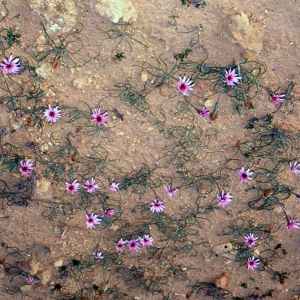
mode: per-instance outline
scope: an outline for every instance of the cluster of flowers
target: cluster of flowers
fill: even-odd
[[[227,191],[226,195],[224,190],[221,192],[222,193],[217,195],[218,206],[222,206],[223,207],[227,206],[231,201],[232,203],[232,196],[229,191],[228,193]],[[250,171],[250,169],[245,170],[245,169],[246,168],[242,167],[238,170],[238,174],[240,178],[241,182],[242,185],[244,183],[242,182],[247,182],[250,180],[252,180],[251,175],[254,173]]]
[[[86,189],[88,193],[92,193],[96,192],[96,189],[100,189],[100,187],[92,177],[91,181],[87,180],[86,180],[84,188]],[[72,182],[73,183],[66,182],[66,190],[72,194],[73,196],[80,188],[80,184],[77,180],[77,179]],[[114,183],[114,182],[110,184],[109,187],[111,191],[116,192],[119,188],[120,183]]]
[[[125,245],[127,244],[128,249],[133,252],[137,252],[140,251],[142,246],[146,246],[147,247],[151,246],[153,242],[153,238],[152,237],[148,235],[144,235],[143,237],[138,237],[137,239],[125,240],[124,241],[122,237],[115,245],[115,250],[116,248],[117,252],[123,252],[125,249]]]
[[[300,228],[300,222],[299,224],[298,219],[288,219],[287,217],[287,224],[286,226],[287,230],[297,229]],[[300,173],[300,169],[299,171],[300,163],[299,165],[297,161],[293,163],[291,162],[289,163],[291,172],[297,175],[299,175]],[[299,201],[300,199],[299,195],[296,195],[296,197]]]
[[[95,225],[99,225],[101,221],[98,214],[91,213],[91,215],[86,214],[86,225],[88,229],[91,229],[95,228]],[[103,212],[103,217],[111,217],[115,215],[115,211],[112,209],[108,209]]]
[[[137,252],[140,251],[142,246],[148,247],[152,245],[153,241],[154,241],[153,238],[148,235],[144,235],[143,237],[139,237],[136,239],[127,240],[123,240],[122,238],[115,244],[115,248],[117,251],[118,252],[123,252],[125,249],[125,245],[127,244],[128,249],[133,252]],[[96,259],[103,259],[104,257],[104,255],[100,252],[95,251],[93,254]]]
[[[251,232],[249,235],[244,237],[244,242],[249,246],[247,247],[252,248],[256,246],[257,241],[258,237],[255,237]],[[249,270],[253,270],[259,267],[260,259],[256,259],[253,255],[252,257],[249,257],[247,261],[247,266]]]
[[[86,214],[86,225],[88,229],[92,229],[95,228],[95,225],[99,225],[101,221],[98,214],[91,213],[90,215]],[[152,211],[154,213],[160,213],[164,212],[165,208],[165,206],[161,200],[157,199],[154,200],[156,201],[151,202],[150,205],[150,211]],[[108,209],[104,211],[103,216],[106,217],[110,217],[114,215],[115,215],[115,211],[112,209]]]
[[[232,203],[232,196],[228,191],[225,195],[225,191],[223,190],[220,195],[219,193],[217,196],[218,206],[222,206],[223,207],[227,206],[231,201]],[[243,167],[237,171],[240,178],[242,184],[247,181],[252,180],[251,175],[254,173],[249,170],[248,168],[247,170]],[[287,222],[286,229],[289,230],[300,228],[300,224],[297,219],[291,219],[287,218]],[[300,170],[298,169],[300,165],[296,161],[294,164],[290,161],[290,168],[292,173],[296,174],[300,174]],[[300,196],[298,194],[296,199],[300,200]]]
[[[183,96],[188,96],[190,91],[193,90],[194,84],[190,77],[183,76],[182,78],[181,75],[177,85],[178,92],[179,91]],[[230,68],[229,70],[225,70],[223,82],[232,87],[237,84],[240,84],[241,77],[238,76],[236,69],[232,69]],[[271,102],[275,105],[278,103],[283,103],[285,100],[285,94],[274,94],[273,93]],[[209,111],[207,111],[205,106],[200,110],[199,111],[199,115],[203,117],[209,115]]]
[[[103,125],[107,127],[107,123],[106,123],[109,118],[109,117],[107,114],[107,112],[103,113],[102,114],[100,108],[94,108],[96,109],[92,109],[92,118],[91,122],[95,123],[99,126]],[[49,104],[49,108],[44,111],[44,116],[46,117],[46,121],[55,123],[56,122],[62,117],[60,108],[58,106],[54,108]]]
[[[100,187],[95,181],[93,177],[91,180],[92,181],[86,180],[84,188],[86,189],[87,193],[93,193],[97,190],[95,189],[100,189]],[[80,189],[80,183],[76,180],[71,183],[66,182],[66,190],[73,195]]]

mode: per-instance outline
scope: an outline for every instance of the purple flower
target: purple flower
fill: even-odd
[[[237,83],[241,83],[238,81],[242,78],[237,76],[239,75],[237,74],[235,69],[231,70],[230,68],[228,72],[226,69],[224,76],[225,76],[225,80],[222,82],[224,82],[229,86],[233,86]]]
[[[107,124],[106,123],[109,117],[106,112],[102,114],[101,115],[101,111],[100,108],[96,108],[92,110],[92,117],[93,117],[91,121],[95,123],[99,126],[103,125],[107,126]]]
[[[297,175],[300,174],[300,170],[298,168],[300,167],[300,163],[299,165],[296,161],[293,165],[292,162],[290,162],[290,166],[291,172]]]
[[[248,182],[248,180],[252,180],[252,178],[250,176],[254,173],[250,171],[250,170],[249,168],[246,172],[244,167],[242,167],[242,168],[238,170],[238,174],[240,178],[242,184],[244,182]]]
[[[298,229],[300,225],[300,224],[297,219],[289,219],[288,224],[287,222],[286,228],[287,230]]]
[[[251,232],[249,235],[244,237],[244,242],[249,246],[247,247],[252,248],[256,246],[256,241],[258,238],[259,237],[255,237]]]
[[[93,254],[96,259],[103,259],[104,257],[101,252],[94,252]]]
[[[226,195],[223,189],[222,193],[217,195],[218,206],[222,206],[223,207],[227,206],[232,200],[230,199],[232,199],[232,195],[230,195],[229,191]]]
[[[151,202],[150,206],[150,210],[154,213],[159,213],[164,212],[165,208],[165,207],[162,201],[158,199],[154,199],[156,200],[153,202]]]
[[[125,241],[121,238],[115,245],[115,250],[116,248],[117,252],[121,252],[124,251],[125,247],[126,241]]]
[[[141,238],[141,237],[139,238],[140,242],[143,246],[151,246],[153,242],[153,238],[148,235],[143,235],[145,236]]]
[[[141,247],[140,243],[135,239],[134,239],[127,241],[127,245],[130,251],[135,252],[136,252],[140,251]]]
[[[97,184],[96,183],[94,179],[92,177],[91,182],[87,180],[85,183],[85,184],[84,188],[87,189],[87,193],[93,193],[97,190],[95,189],[100,189],[100,186]]]
[[[20,58],[16,57],[15,59],[11,54],[9,58],[5,57],[3,62],[1,62],[0,67],[1,70],[6,74],[13,74],[20,73],[21,71],[21,67]]]
[[[204,105],[201,110],[197,110],[198,114],[202,117],[205,117],[209,115],[210,113],[207,109],[206,111],[206,107]]]
[[[53,123],[57,122],[58,119],[61,118],[61,112],[58,106],[54,108],[53,109],[49,103],[49,108],[44,112],[44,116],[46,117],[47,122],[53,122]]]
[[[116,192],[119,188],[120,183],[117,183],[117,184],[113,182],[113,183],[110,184],[109,187],[111,191]]]
[[[283,94],[274,94],[272,97],[272,104],[275,105],[278,103],[281,103],[285,101],[285,96],[287,95]]]
[[[112,209],[108,209],[104,211],[103,216],[108,217],[114,216],[115,215],[115,211]]]
[[[249,270],[253,270],[257,268],[258,268],[259,262],[260,264],[260,259],[255,259],[255,257],[253,256],[251,257],[249,257],[247,263],[248,268]]]
[[[174,189],[173,189],[169,186],[165,188],[166,192],[170,198],[174,195],[178,193],[179,191],[179,189],[178,188]]]
[[[33,163],[29,160],[31,159],[27,160],[27,162],[24,162],[22,159],[20,162],[20,166],[19,170],[21,174],[27,176],[34,171],[33,170],[34,163]]]
[[[91,215],[86,214],[86,224],[88,229],[91,229],[96,227],[94,226],[100,224],[100,220],[97,214],[92,213]]]
[[[66,182],[66,190],[72,194],[73,195],[79,190],[80,186],[81,185],[77,182],[77,178],[73,183],[70,183]]]
[[[34,281],[33,277],[26,277],[25,280],[28,285],[29,285]]]
[[[194,83],[193,82],[189,77],[184,76],[183,79],[180,75],[180,79],[177,85],[177,88],[179,92],[181,92],[184,96],[188,96],[190,90],[193,90]]]

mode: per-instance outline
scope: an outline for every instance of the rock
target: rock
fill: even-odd
[[[254,56],[255,52],[250,50],[245,49],[241,51],[241,56],[246,59],[249,60],[251,60]]]
[[[20,290],[25,293],[25,292],[29,292],[32,288],[32,285],[24,284],[26,285],[21,286]]]
[[[214,247],[213,250],[215,254],[220,255],[226,254],[230,252],[232,249],[232,245],[229,241],[228,243],[221,244]]]
[[[29,264],[30,264],[31,270],[30,269],[30,274],[33,275],[37,273],[40,267],[40,263],[38,261],[32,260],[31,260]]]
[[[36,199],[51,200],[52,198],[52,194],[51,181],[47,179],[43,178],[39,178],[35,180],[34,197]]]
[[[95,10],[103,17],[105,17],[112,21],[113,23],[117,23],[121,18],[125,22],[136,22],[136,21],[138,14],[133,4],[130,0],[96,0],[95,6]]]
[[[148,79],[148,72],[146,70],[142,70],[140,74],[140,77],[143,82],[146,82]]]
[[[55,267],[61,267],[63,264],[63,260],[61,259],[59,259],[55,261],[54,264]]]
[[[91,79],[89,78],[77,78],[75,79],[74,79],[72,83],[73,87],[75,87],[77,89],[81,89],[89,86],[91,82]]]
[[[49,270],[43,270],[45,271],[41,272],[38,276],[43,286],[44,285],[45,285],[50,281],[51,277],[51,271]]]
[[[37,75],[43,78],[45,78],[49,76],[51,72],[52,69],[51,68],[50,64],[46,61],[42,61],[36,69],[36,71]]]
[[[215,284],[217,287],[224,289],[228,289],[231,279],[231,276],[226,272],[224,272],[222,276],[223,277],[219,277],[221,278],[216,279]]]
[[[77,0],[67,0],[69,1],[61,0],[27,0],[28,3],[32,11],[33,11],[37,14],[42,17],[48,29],[54,31],[59,30],[63,32],[70,31],[76,24],[76,19],[79,9]]]
[[[207,107],[211,107],[215,105],[214,101],[216,100],[208,99],[210,100],[205,101],[204,105]]]
[[[249,19],[245,13],[241,12],[231,16],[231,23],[228,27],[231,33],[232,37],[232,42],[238,43],[245,49],[251,50],[256,52],[262,50],[262,35],[263,37],[262,25],[258,23],[250,23]]]

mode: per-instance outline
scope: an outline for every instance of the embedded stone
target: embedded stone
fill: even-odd
[[[49,270],[45,270],[38,275],[41,281],[42,285],[45,285],[50,281],[51,277],[51,271]]]
[[[55,267],[61,267],[63,264],[63,260],[61,259],[59,259],[55,261],[54,264]]]
[[[50,64],[46,61],[44,61],[40,63],[38,67],[36,67],[36,72],[38,76],[45,78],[49,76],[51,72],[51,69],[52,71]]]
[[[231,276],[226,272],[224,272],[222,276],[220,278],[216,279],[215,284],[218,287],[224,289],[228,289],[231,279]]]
[[[136,22],[136,21],[138,14],[136,9],[133,4],[130,0],[96,0],[95,6],[95,10],[103,17],[105,17],[112,21],[113,23],[117,23],[121,18],[125,22]]]
[[[74,79],[72,83],[73,87],[75,87],[77,89],[81,89],[88,86],[91,82],[91,79],[89,78],[77,78],[75,79]]]
[[[61,0],[27,0],[29,6],[31,10],[37,14],[42,17],[48,30],[52,31],[54,32],[58,30],[64,32],[70,31],[77,24],[76,20],[78,13],[79,9],[77,0],[67,0],[69,1]]]
[[[231,33],[232,37],[232,42],[238,43],[245,49],[251,50],[256,52],[262,50],[262,37],[263,35],[262,24],[258,23],[251,22],[245,13],[241,12],[231,16],[231,23],[228,27]]]
[[[214,247],[213,250],[215,254],[221,255],[227,253],[229,253],[232,249],[233,248],[231,243],[229,242],[227,243],[221,244]]]
[[[40,263],[39,262],[35,260],[31,260],[29,264],[31,268],[30,273],[32,275],[36,274],[38,271],[40,267]]]
[[[50,200],[52,199],[52,194],[51,181],[47,179],[43,178],[39,178],[35,180],[34,197],[35,198],[37,199]]]

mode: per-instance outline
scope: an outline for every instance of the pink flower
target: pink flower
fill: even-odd
[[[184,96],[188,96],[190,90],[193,90],[194,83],[193,82],[189,77],[184,76],[183,79],[180,75],[180,79],[177,86],[178,91],[182,93]]]
[[[173,189],[169,186],[165,188],[166,192],[170,198],[174,195],[178,193],[179,191],[179,189],[178,188],[174,189]]]
[[[252,248],[256,246],[256,241],[258,238],[259,237],[255,237],[251,232],[249,235],[244,237],[244,242],[249,246],[247,247]]]
[[[272,97],[272,104],[275,105],[278,103],[281,103],[285,101],[285,96],[287,95],[283,94],[274,94]]]
[[[33,170],[34,163],[33,163],[29,160],[31,159],[27,160],[27,162],[24,162],[22,159],[20,162],[20,166],[19,170],[21,174],[27,176],[34,171]]]
[[[118,243],[115,244],[115,248],[117,251],[118,252],[122,252],[125,248],[126,241],[123,241],[122,237],[118,242]]]
[[[87,189],[87,193],[93,193],[97,190],[95,189],[100,189],[100,186],[97,184],[96,183],[94,179],[92,177],[91,182],[87,180],[85,183],[85,184],[84,188]]]
[[[287,230],[298,229],[300,225],[300,224],[297,219],[289,219],[288,224],[287,222],[286,228]]]
[[[133,240],[130,240],[126,243],[128,243],[127,247],[128,245],[129,250],[133,252],[137,252],[140,251],[141,247],[140,243],[135,239],[131,239]]]
[[[88,230],[90,227],[91,229],[96,227],[94,226],[100,224],[100,220],[97,214],[92,213],[91,215],[86,214],[86,223]]]
[[[25,280],[28,285],[29,285],[34,281],[33,277],[26,277]]]
[[[231,67],[228,72],[226,69],[224,76],[225,76],[225,80],[223,82],[227,83],[228,86],[233,86],[237,83],[241,83],[238,81],[242,78],[237,76],[239,75],[236,73],[236,69],[231,70]]]
[[[77,178],[73,183],[70,183],[66,182],[66,190],[72,194],[73,195],[79,190],[80,186],[81,185],[77,182]]]
[[[101,252],[94,252],[93,254],[96,259],[103,259],[104,257]]]
[[[260,264],[260,259],[255,259],[255,257],[253,256],[251,257],[249,257],[247,263],[248,268],[249,270],[253,270],[257,268],[258,268],[259,262]]]
[[[58,106],[54,108],[53,109],[49,103],[49,108],[44,112],[44,116],[46,116],[46,120],[49,122],[53,122],[53,123],[57,122],[58,119],[61,118],[61,112]]]
[[[201,110],[197,110],[198,114],[202,117],[205,117],[209,115],[210,113],[207,109],[206,111],[206,107],[204,105]]]
[[[95,123],[99,126],[103,125],[107,126],[107,124],[106,123],[109,117],[106,112],[102,114],[101,115],[101,111],[100,108],[97,108],[92,110],[92,117],[93,117],[91,121]]]
[[[297,168],[300,167],[300,163],[299,165],[296,161],[293,165],[292,162],[290,162],[290,166],[291,172],[297,175],[300,174],[300,170]]]
[[[119,188],[120,183],[117,183],[117,184],[113,182],[113,183],[110,184],[109,187],[111,191],[116,192]]]
[[[246,172],[244,167],[242,167],[242,168],[238,170],[239,178],[240,176],[241,183],[246,182],[248,182],[248,180],[252,180],[252,178],[250,176],[254,173],[250,171],[250,170],[249,168]]]
[[[115,211],[112,209],[108,209],[104,211],[103,216],[108,217],[114,216],[115,215]]]
[[[223,207],[227,206],[232,200],[231,199],[232,197],[229,192],[225,195],[225,193],[223,189],[222,193],[217,195],[218,206],[222,206]]]
[[[148,235],[144,235],[144,237],[140,238],[139,239],[142,245],[145,246],[151,246],[153,242],[153,238]]]
[[[156,198],[154,202],[151,202],[150,206],[150,210],[154,213],[159,213],[164,212],[165,208],[165,206],[161,200],[157,199]]]
[[[21,65],[20,60],[18,57],[14,58],[13,57],[11,54],[9,58],[5,57],[3,62],[1,62],[0,67],[1,70],[6,74],[13,74],[20,73],[21,71]]]

